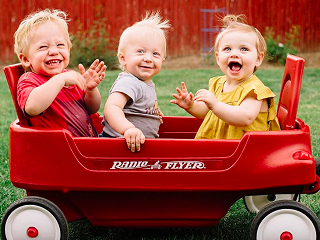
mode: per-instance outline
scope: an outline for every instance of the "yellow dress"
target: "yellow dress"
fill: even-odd
[[[242,83],[235,89],[229,92],[222,92],[224,84],[226,81],[226,76],[215,77],[209,80],[209,90],[214,93],[218,101],[234,106],[239,106],[249,93],[252,91],[256,94],[258,100],[267,99],[268,101],[268,111],[264,112],[260,112],[256,119],[248,126],[244,127],[236,127],[226,123],[213,114],[211,110],[209,111],[203,121],[203,122],[198,131],[195,138],[200,139],[240,139],[243,135],[245,133],[249,131],[259,131],[280,130],[279,122],[276,116],[276,108],[274,100],[275,94],[267,87],[263,84],[257,76],[253,75]]]

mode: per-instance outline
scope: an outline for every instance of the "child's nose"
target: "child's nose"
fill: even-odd
[[[144,56],[144,61],[147,62],[151,62],[152,61],[151,58],[152,60],[151,55],[150,53],[146,53]]]
[[[232,50],[230,54],[230,56],[234,58],[238,58],[239,56],[239,51],[235,50]]]
[[[59,52],[57,47],[55,46],[53,46],[49,48],[49,55],[54,55],[58,53]]]

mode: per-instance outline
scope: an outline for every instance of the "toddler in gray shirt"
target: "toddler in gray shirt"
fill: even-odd
[[[141,146],[145,141],[145,138],[154,138],[158,137],[158,132],[162,114],[158,107],[156,92],[152,77],[159,73],[166,54],[166,42],[165,29],[169,28],[170,26],[167,20],[161,22],[161,18],[158,13],[150,15],[148,13],[143,20],[134,24],[123,32],[120,38],[118,49],[118,59],[122,70],[110,90],[108,99],[105,105],[103,123],[104,127],[101,135],[104,137],[124,137],[128,147],[132,152],[139,151]]]

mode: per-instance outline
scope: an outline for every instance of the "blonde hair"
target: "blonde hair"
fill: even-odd
[[[20,24],[17,30],[14,35],[15,42],[14,45],[14,49],[15,53],[19,56],[21,54],[26,54],[30,43],[30,39],[32,38],[33,31],[35,27],[37,27],[41,24],[45,23],[49,21],[55,22],[62,29],[65,34],[69,50],[72,46],[72,45],[68,31],[68,26],[67,22],[69,21],[65,12],[58,10],[54,10],[46,9],[41,11],[35,12],[27,16]]]
[[[262,54],[265,55],[267,50],[267,46],[265,40],[259,31],[254,27],[247,24],[246,19],[244,15],[226,15],[222,20],[224,29],[217,35],[214,46],[214,51],[218,51],[219,45],[221,40],[225,34],[236,31],[239,31],[247,33],[251,33],[251,32],[255,33],[257,37],[256,40],[256,47],[258,54]]]
[[[169,24],[169,20],[166,20],[162,21],[162,19],[159,14],[159,12],[153,13],[151,13],[151,14],[147,12],[145,18],[142,20],[133,24],[132,26],[125,29],[122,34],[119,41],[118,50],[118,54],[124,50],[127,43],[132,37],[131,35],[134,33],[138,33],[142,36],[147,33],[160,34],[158,35],[163,36],[165,45],[164,48],[164,53],[166,57],[166,30],[172,26]]]

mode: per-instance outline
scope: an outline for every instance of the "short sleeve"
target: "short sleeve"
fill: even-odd
[[[140,81],[134,77],[128,74],[124,75],[119,75],[118,79],[116,80],[114,84],[110,90],[110,94],[114,92],[120,92],[125,94],[128,96],[135,102],[142,97],[143,92]]]

